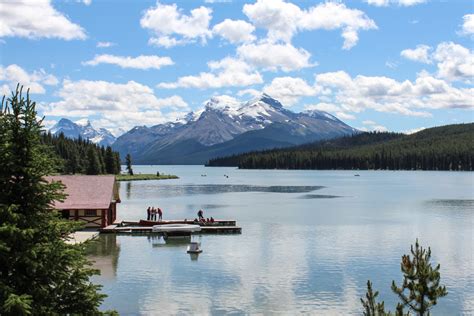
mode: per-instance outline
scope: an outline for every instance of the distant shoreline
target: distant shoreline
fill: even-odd
[[[164,180],[175,179],[179,179],[179,177],[175,175],[159,175],[159,176],[155,174],[137,174],[131,175],[125,174],[127,175],[116,175],[116,180],[119,181],[128,181],[149,180]]]

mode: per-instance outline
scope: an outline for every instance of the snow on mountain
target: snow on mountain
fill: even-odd
[[[327,112],[319,111],[311,111],[296,113],[286,109],[279,101],[266,94],[260,96],[247,102],[241,102],[229,96],[214,96],[203,104],[203,108],[198,111],[191,112],[176,121],[149,127],[144,126],[136,127],[119,137],[112,147],[122,155],[131,154],[138,163],[202,163],[215,155],[224,155],[243,151],[286,146],[351,134],[357,131]]]
[[[115,142],[116,138],[111,132],[104,128],[95,129],[92,125],[89,120],[85,119],[80,120],[73,122],[68,119],[62,118],[59,122],[54,125],[49,131],[51,134],[56,135],[63,133],[65,137],[72,138],[79,138],[88,139],[92,142],[102,146],[107,146],[111,145]]]

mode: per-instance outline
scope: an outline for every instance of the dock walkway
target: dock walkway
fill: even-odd
[[[127,221],[118,222],[100,229],[100,233],[119,234],[134,234],[153,233],[152,228],[154,225],[177,224],[194,224],[194,222],[179,220],[172,220],[156,222],[140,220],[139,222]],[[199,223],[201,227],[201,231],[193,233],[198,235],[201,234],[241,234],[242,228],[237,226],[235,220],[217,220],[213,223]]]

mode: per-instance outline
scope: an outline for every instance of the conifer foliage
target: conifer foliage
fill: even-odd
[[[91,283],[88,278],[98,272],[92,268],[84,255],[83,246],[66,244],[65,238],[77,228],[78,223],[61,221],[52,207],[52,201],[64,199],[61,183],[48,183],[43,178],[52,172],[54,163],[46,147],[41,144],[41,121],[37,120],[34,102],[18,88],[7,100],[3,99],[0,109],[0,294],[0,315],[27,315],[32,314],[45,315],[68,314],[99,314],[99,307],[105,295],[97,293],[100,287]]]
[[[408,315],[412,312],[420,316],[428,315],[431,308],[437,304],[438,299],[447,295],[448,293],[445,286],[440,286],[440,263],[433,268],[431,261],[431,248],[426,249],[420,246],[416,239],[415,247],[411,246],[411,255],[405,255],[402,257],[401,268],[403,275],[403,283],[399,288],[393,280],[391,290],[397,294],[401,302],[397,304],[395,315],[399,316]],[[385,312],[384,306],[384,302],[380,303],[375,302],[379,292],[373,292],[371,281],[368,281],[366,299],[360,299],[364,308],[364,315],[371,316],[394,315],[390,312]]]
[[[120,160],[119,152],[114,152],[110,146],[104,147],[99,146],[84,139],[74,139],[66,138],[62,133],[56,136],[49,133],[45,133],[41,135],[41,142],[51,148],[57,162],[55,165],[56,172],[63,174],[88,174],[92,175],[103,174],[119,174],[121,169]]]

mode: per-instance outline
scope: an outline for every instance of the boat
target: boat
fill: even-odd
[[[152,226],[152,231],[155,232],[164,232],[162,233],[169,232],[197,232],[201,230],[201,228],[199,225],[187,224],[164,224],[162,225],[156,225]]]
[[[188,247],[187,249],[187,253],[194,254],[198,254],[202,252],[202,249],[200,247],[200,243],[198,242],[191,242]]]

